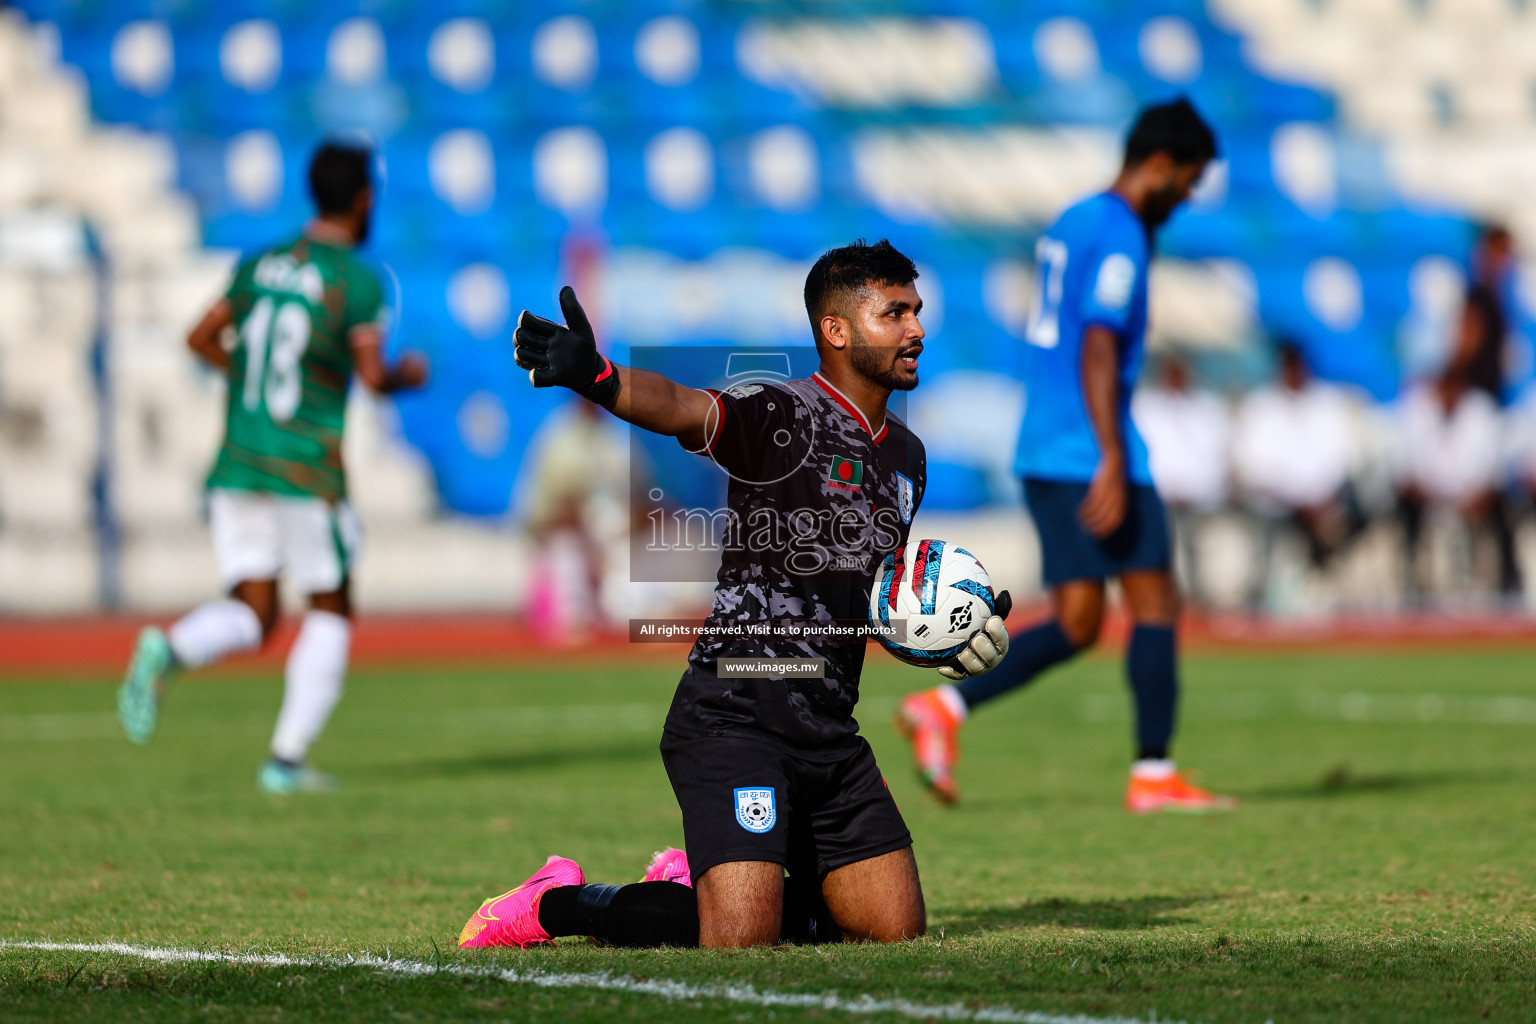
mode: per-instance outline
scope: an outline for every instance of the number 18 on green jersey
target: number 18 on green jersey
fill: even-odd
[[[298,240],[269,249],[241,264],[227,293],[238,335],[229,367],[225,438],[207,483],[210,487],[342,500],[347,492],[341,449],[348,386],[353,368],[350,331],[381,320],[383,293],[378,277],[360,262],[349,249],[303,235]]]

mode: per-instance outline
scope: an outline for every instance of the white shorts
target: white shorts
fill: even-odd
[[[286,496],[260,492],[215,488],[209,492],[210,527],[221,578],[226,589],[247,581],[276,579],[284,571],[304,594],[327,593],[339,589],[349,575],[360,542],[360,528],[356,516],[345,502],[329,502],[319,498]]]

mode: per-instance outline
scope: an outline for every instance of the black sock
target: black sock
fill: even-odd
[[[1172,627],[1137,624],[1133,630],[1126,654],[1127,676],[1135,701],[1137,747],[1141,758],[1166,758],[1174,730],[1179,692],[1175,632]]]
[[[696,895],[692,889],[675,882],[646,882],[621,886],[593,884],[551,888],[540,899],[539,923],[550,936],[585,935],[624,947],[697,947],[699,930]],[[842,935],[821,897],[819,879],[800,879],[786,878],[780,940],[787,943],[811,944],[841,941]]]
[[[814,877],[802,878],[791,876],[784,881],[784,902],[781,921],[781,941],[785,943],[813,944],[842,941],[842,934],[822,899],[820,879]]]
[[[674,946],[696,947],[700,938],[696,895],[691,888],[675,882],[655,881],[618,886],[593,884],[552,888],[540,898],[539,924],[550,936],[579,935],[592,936],[617,946],[634,947]]]

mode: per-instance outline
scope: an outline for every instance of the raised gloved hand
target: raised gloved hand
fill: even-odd
[[[1005,620],[1011,608],[1011,598],[1006,589],[998,594],[994,603],[996,610],[970,638],[966,646],[957,657],[954,663],[942,666],[938,669],[939,673],[949,679],[958,681],[984,674],[997,666],[1007,654],[1009,639]]]
[[[606,407],[611,407],[619,392],[619,377],[612,363],[598,352],[593,330],[572,288],[565,285],[559,295],[560,307],[567,323],[563,326],[525,310],[521,314],[513,337],[516,365],[529,370],[531,383],[536,387],[560,386],[569,388]]]

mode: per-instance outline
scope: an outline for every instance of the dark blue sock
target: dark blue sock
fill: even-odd
[[[1126,657],[1127,678],[1135,699],[1138,759],[1166,758],[1174,727],[1179,691],[1174,627],[1138,624],[1133,629]]]
[[[1011,638],[1008,652],[999,666],[984,675],[963,681],[956,687],[969,709],[1027,684],[1044,670],[1075,655],[1077,649],[1054,619]]]

